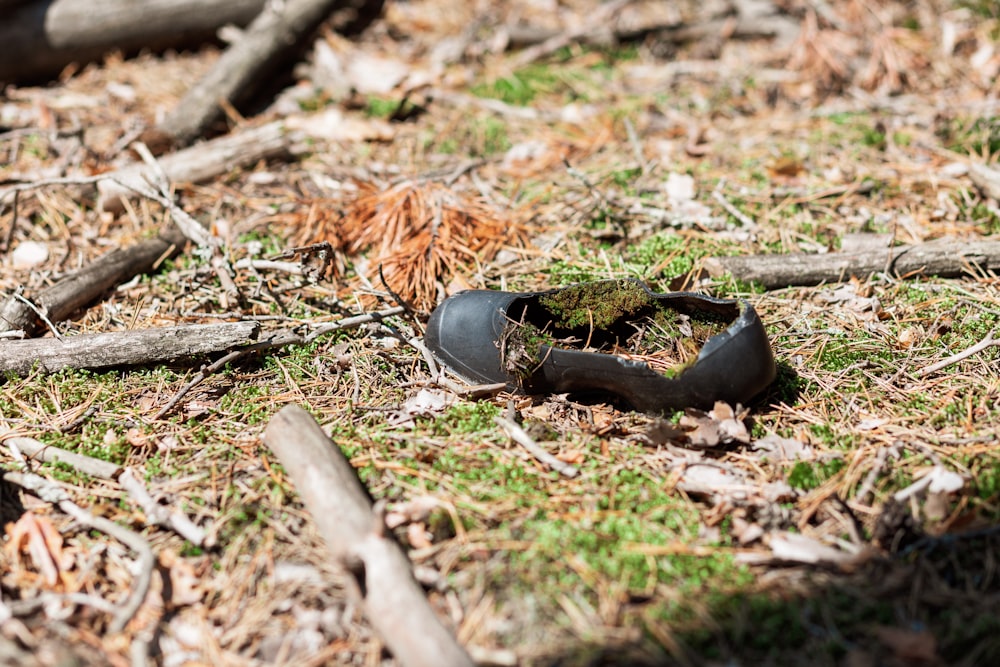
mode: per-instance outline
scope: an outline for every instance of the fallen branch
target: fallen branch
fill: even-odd
[[[172,226],[157,237],[142,241],[128,248],[114,250],[97,259],[93,263],[66,277],[31,299],[32,304],[45,312],[49,320],[56,322],[63,320],[113,287],[139,274],[148,272],[164,259],[174,256],[184,246],[185,238],[176,227]],[[39,331],[41,322],[33,308],[14,297],[10,297],[0,308],[0,332],[21,330],[30,336]]]
[[[264,0],[100,0],[33,0],[19,3],[20,8],[8,8],[0,27],[0,81],[10,82],[56,75],[69,64],[96,61],[113,49],[128,52],[143,49],[159,49],[214,40],[217,29],[228,24],[245,25],[257,15],[265,4]]]
[[[539,461],[567,477],[572,478],[579,474],[579,469],[559,459],[538,445],[519,425],[505,418],[497,416],[494,421],[504,429],[512,439],[523,447]]]
[[[1000,170],[995,169],[979,163],[969,163],[969,174],[970,180],[981,189],[984,194],[994,199],[1000,200]]]
[[[246,321],[230,323],[193,325],[71,336],[60,341],[52,338],[0,341],[0,371],[26,376],[35,367],[45,372],[54,372],[67,368],[97,369],[128,365],[146,364],[232,349],[250,344],[258,338],[260,324]]]
[[[703,263],[703,267],[711,277],[719,277],[728,273],[740,280],[758,283],[769,290],[796,285],[809,286],[827,282],[843,281],[853,276],[863,277],[882,272],[889,272],[898,276],[931,275],[953,277],[974,271],[992,271],[1000,269],[1000,241],[976,241],[972,242],[939,242],[852,253],[761,255],[707,258]]]
[[[275,453],[287,472],[318,527],[335,561],[348,573],[352,595],[360,600],[366,616],[396,659],[405,667],[472,667],[472,660],[433,612],[420,586],[413,577],[410,560],[387,532],[383,517],[373,509],[372,501],[348,460],[306,411],[296,405],[288,405],[275,415],[265,430],[264,441]]]
[[[121,632],[140,608],[148,592],[155,563],[155,557],[151,548],[144,538],[136,533],[106,518],[94,515],[77,505],[61,487],[42,477],[31,473],[19,472],[8,472],[3,475],[3,480],[32,492],[44,501],[54,504],[84,527],[100,531],[118,540],[130,548],[137,554],[139,570],[135,577],[133,589],[123,604],[119,606],[109,625],[109,632],[114,633]]]

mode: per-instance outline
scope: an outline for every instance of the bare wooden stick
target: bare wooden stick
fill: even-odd
[[[728,273],[741,280],[757,282],[769,290],[796,285],[809,285],[846,280],[853,276],[864,277],[888,270],[897,275],[934,275],[952,277],[964,274],[975,268],[984,271],[1000,270],[1000,241],[975,241],[971,242],[939,242],[852,253],[758,255],[708,258],[702,264],[710,276],[717,277]]]
[[[67,464],[75,470],[99,479],[112,480],[116,479],[121,471],[121,467],[113,463],[43,443],[36,439],[22,436],[5,436],[10,430],[4,430],[0,435],[0,439],[7,448],[15,447],[23,454],[35,460],[50,463],[59,462]]]
[[[66,368],[80,368],[97,369],[125,365],[143,364],[187,357],[245,346],[255,341],[259,333],[259,325],[254,322],[240,322],[181,326],[96,334],[83,334],[65,338],[61,341],[50,338],[0,341],[0,371],[24,375],[36,367],[46,372],[53,372]]]
[[[228,24],[245,25],[257,15],[265,4],[264,0],[100,0],[32,0],[18,3],[22,7],[7,10],[0,26],[0,81],[35,79],[58,74],[66,65],[97,60],[110,50],[135,51],[142,49],[158,49],[187,44],[195,44],[213,37],[218,28]]]
[[[63,320],[114,286],[131,278],[136,275],[150,271],[159,261],[174,255],[185,243],[184,236],[172,226],[157,237],[142,241],[130,247],[111,251],[89,265],[61,280],[32,298],[32,303],[42,309],[51,321],[56,322]],[[12,296],[0,308],[0,332],[22,330],[31,335],[40,329],[40,321],[33,309]]]
[[[413,577],[410,561],[385,529],[384,517],[374,511],[371,499],[348,460],[306,411],[295,405],[287,405],[271,421],[264,432],[264,442],[273,450],[291,478],[334,558],[350,575],[352,594],[360,600],[366,616],[396,659],[405,667],[472,667],[473,661],[433,612],[420,586]]]
[[[1000,340],[994,337],[996,329],[990,331],[984,339],[964,350],[958,353],[952,355],[940,361],[920,369],[916,374],[920,377],[924,377],[935,372],[954,364],[993,346],[1000,346]]]
[[[8,472],[3,475],[3,480],[33,492],[45,502],[54,504],[84,527],[98,530],[118,540],[136,552],[138,558],[139,570],[135,577],[132,591],[114,615],[109,626],[110,632],[115,633],[122,631],[141,606],[149,589],[155,560],[153,552],[146,540],[136,533],[104,517],[95,516],[72,501],[65,490],[53,482],[33,473],[19,472]]]
[[[498,416],[493,420],[504,429],[512,439],[523,447],[539,461],[567,477],[572,478],[579,474],[579,469],[557,458],[540,446],[516,423],[503,417]]]

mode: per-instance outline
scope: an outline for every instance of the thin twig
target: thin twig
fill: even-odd
[[[41,179],[28,182],[11,185],[0,190],[0,202],[8,194],[12,193],[16,194],[22,191],[32,190],[53,185],[88,185],[95,184],[103,180],[109,180],[110,176],[106,174],[86,177],[82,176],[60,177],[48,179]]]
[[[628,139],[633,151],[636,160],[643,174],[649,173],[649,165],[644,156],[642,145],[634,126],[630,119],[626,117],[624,123]]]
[[[32,492],[44,501],[57,505],[59,509],[85,527],[103,532],[129,547],[137,554],[139,571],[135,576],[133,589],[123,604],[119,605],[108,628],[111,633],[121,633],[143,603],[148,592],[155,563],[155,555],[146,540],[138,534],[106,518],[94,515],[73,502],[63,488],[36,474],[25,472],[8,472],[3,475],[3,480]]]
[[[13,297],[27,306],[44,322],[57,340],[62,341],[62,337],[55,326],[47,316],[44,311],[29,300],[22,296],[19,292],[14,292]]]
[[[719,186],[714,189],[712,195],[715,200],[722,206],[724,210],[738,220],[742,224],[744,228],[752,229],[757,227],[757,223],[751,218],[741,211],[726,198],[721,189],[724,181],[720,181]]]
[[[143,483],[136,477],[132,468],[126,468],[118,478],[119,484],[140,507],[145,515],[148,522],[171,529],[192,544],[199,547],[206,546],[206,532],[183,513],[178,511],[173,511],[158,503],[150,494]]]
[[[405,313],[405,308],[397,306],[369,313],[344,318],[336,322],[319,325],[310,333],[305,338],[304,342],[309,343],[321,336],[331,332],[349,328],[353,328],[366,323],[378,321],[388,317]]]
[[[925,367],[917,372],[918,377],[923,377],[963,360],[993,346],[1000,346],[1000,339],[994,338],[995,329],[992,329],[984,339],[963,351],[950,356],[943,360]]]
[[[188,239],[202,247],[212,247],[219,244],[220,240],[212,236],[205,227],[174,202],[169,189],[170,185],[164,170],[148,148],[141,142],[134,142],[132,147],[152,170],[156,183],[147,182],[149,187],[137,187],[115,180],[120,185],[157,202],[170,212],[172,218],[177,226]]]
[[[544,449],[536,442],[516,423],[498,415],[493,420],[504,429],[512,439],[523,447],[539,461],[567,477],[572,478],[579,474],[579,469],[559,459]]]
[[[307,344],[330,332],[356,327],[369,322],[380,321],[386,317],[401,314],[406,311],[402,306],[351,317],[343,318],[336,322],[320,326],[310,334],[304,336],[289,330],[278,331],[269,339],[243,347],[231,352],[209,365],[202,368],[196,376],[186,384],[154,415],[153,420],[159,420],[172,411],[181,400],[197,385],[229,364],[251,353],[290,345]]]
[[[11,223],[6,233],[3,244],[2,249],[5,252],[9,251],[12,243],[17,224],[20,191],[16,190],[15,189],[12,207],[12,214]]]

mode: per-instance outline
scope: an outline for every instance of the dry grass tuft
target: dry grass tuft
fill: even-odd
[[[310,230],[313,242],[326,241],[349,256],[367,255],[366,262],[356,265],[357,273],[376,283],[381,281],[380,270],[389,288],[420,310],[429,310],[437,303],[443,284],[456,274],[471,273],[469,269],[492,259],[506,245],[522,245],[525,227],[516,220],[504,219],[481,198],[462,194],[441,183],[407,180],[385,189],[366,182],[358,183],[359,195],[340,216],[322,214],[315,218]]]

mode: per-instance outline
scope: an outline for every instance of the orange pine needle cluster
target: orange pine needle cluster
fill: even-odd
[[[489,261],[506,245],[519,245],[523,239],[523,226],[500,218],[482,198],[463,195],[440,183],[408,180],[382,190],[369,183],[359,183],[359,194],[338,221],[328,218],[317,221],[314,241],[327,241],[351,257],[367,253],[368,262],[367,277],[376,285],[380,284],[379,268],[391,289],[419,310],[429,310],[438,302],[440,284],[452,276],[471,270],[478,262]]]

